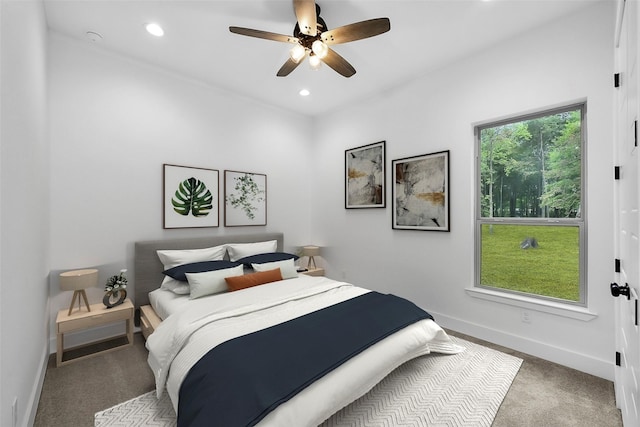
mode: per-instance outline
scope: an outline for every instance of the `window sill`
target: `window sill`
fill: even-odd
[[[590,312],[587,308],[549,301],[518,295],[495,291],[488,289],[472,287],[474,288],[466,288],[466,292],[472,297],[537,311],[574,319],[584,321],[591,321],[599,316],[595,313]]]

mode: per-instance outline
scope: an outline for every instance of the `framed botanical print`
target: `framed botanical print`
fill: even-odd
[[[224,225],[229,227],[236,226],[259,226],[267,224],[267,177],[263,174],[225,170],[224,173],[224,196],[225,204]]]
[[[345,151],[345,208],[350,209],[373,208],[385,208],[386,204],[385,177],[385,141],[375,143],[346,150]]]
[[[449,185],[449,150],[439,152],[400,159],[392,160],[393,203],[392,228],[397,229],[435,231],[450,231],[449,216],[449,204],[450,200]]]
[[[219,227],[219,170],[164,164],[163,169],[163,203],[164,207],[163,218],[163,229],[178,228]]]

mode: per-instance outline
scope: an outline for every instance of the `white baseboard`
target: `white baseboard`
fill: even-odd
[[[49,357],[49,352],[46,346],[43,350],[41,361],[34,386],[30,396],[27,409],[25,413],[29,417],[25,417],[25,422],[23,423],[23,427],[28,427],[34,425],[40,398],[45,378]]]
[[[528,354],[611,381],[614,381],[614,373],[615,367],[613,361],[603,360],[545,343],[474,324],[467,321],[455,318],[428,310],[437,320],[439,325],[445,328],[481,339],[499,345]]]

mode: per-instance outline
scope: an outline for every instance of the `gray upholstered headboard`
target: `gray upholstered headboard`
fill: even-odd
[[[228,243],[247,243],[276,240],[278,251],[283,251],[283,233],[275,232],[267,232],[238,235],[229,235],[159,240],[135,242],[134,267],[135,307],[138,308],[149,303],[148,293],[160,286],[164,277],[162,273],[164,268],[156,252],[158,250],[198,249],[216,246]]]

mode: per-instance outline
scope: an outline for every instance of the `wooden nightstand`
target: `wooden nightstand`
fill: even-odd
[[[56,319],[57,343],[56,366],[62,366],[66,364],[99,354],[115,350],[123,346],[133,345],[133,329],[134,307],[130,300],[126,299],[123,303],[112,308],[108,309],[101,303],[90,305],[91,311],[73,311],[70,316],[67,309],[59,311]],[[119,321],[126,321],[126,336],[129,342],[121,346],[110,348],[87,355],[64,361],[63,362],[64,344],[64,334],[69,332],[87,329],[112,323]],[[112,340],[120,337],[114,337],[104,341]],[[98,342],[94,342],[90,344],[95,344]],[[79,347],[85,347],[85,345]]]
[[[324,276],[324,269],[322,268],[311,268],[306,271],[300,273],[303,274],[311,276]]]

